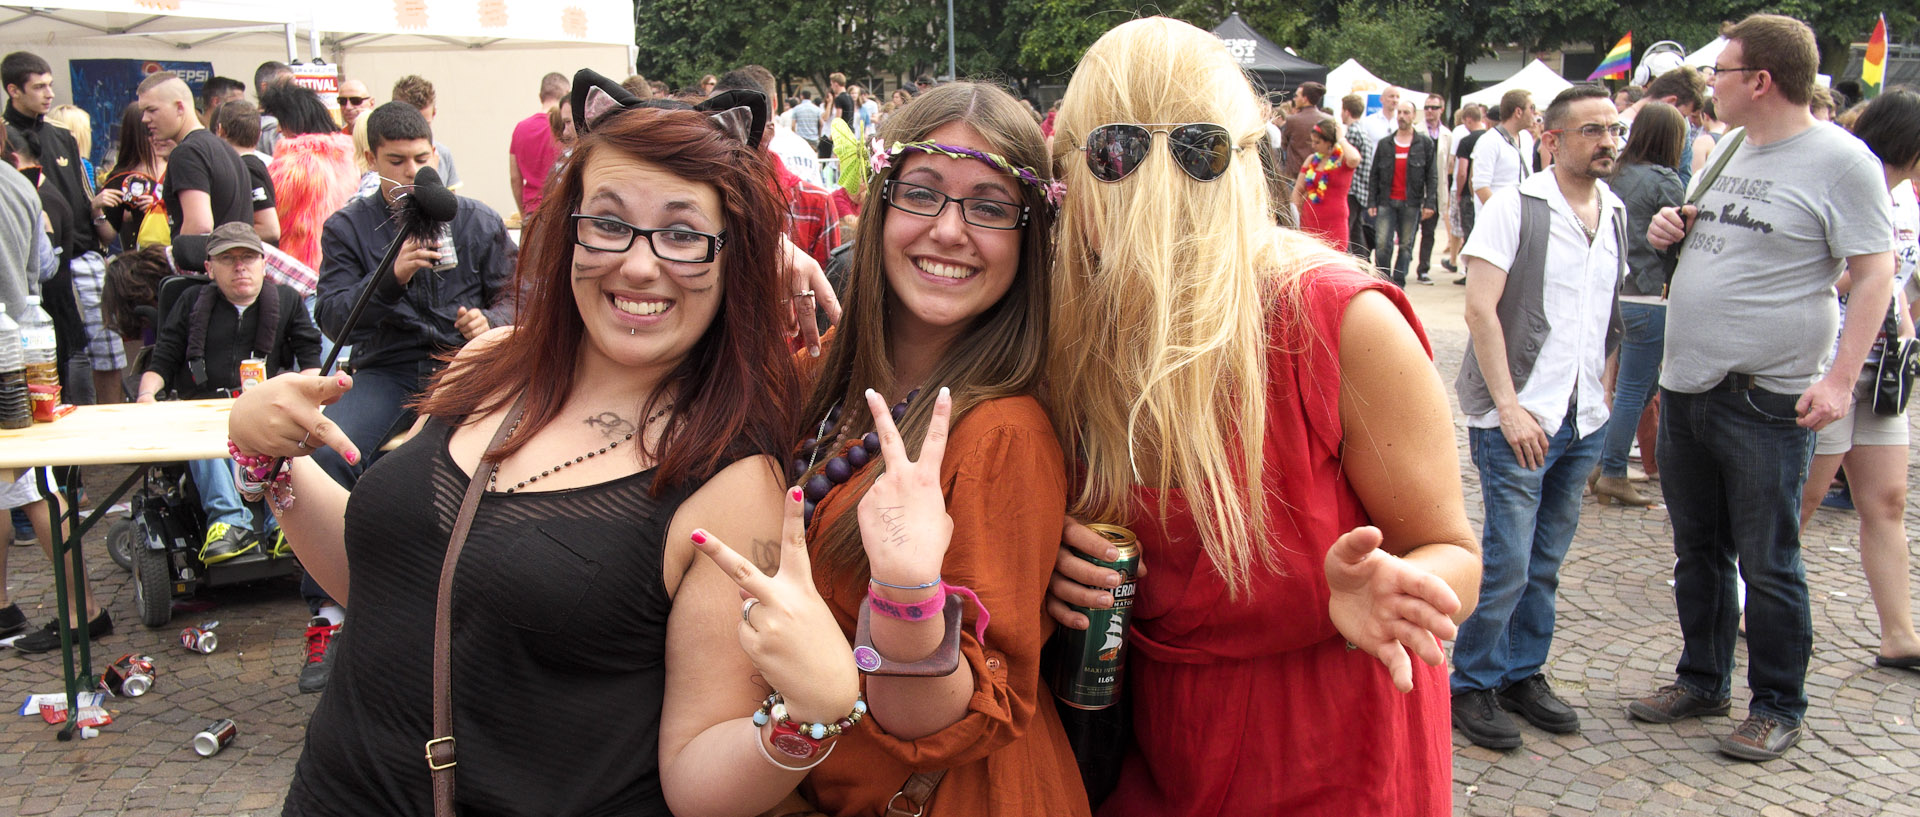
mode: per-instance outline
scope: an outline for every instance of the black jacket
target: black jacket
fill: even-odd
[[[175,390],[181,399],[200,399],[219,396],[221,389],[232,391],[240,386],[239,364],[246,358],[256,356],[267,360],[268,377],[284,372],[317,367],[321,361],[319,333],[309,318],[300,295],[289,286],[267,282],[255,303],[240,312],[214,290],[214,301],[205,333],[204,361],[206,382],[196,385],[189,368],[188,351],[194,308],[201,291],[218,286],[209,282],[176,299],[162,324],[147,369],[165,377],[164,389]],[[258,324],[267,298],[278,298],[278,325],[273,327],[271,349],[258,349]]]
[[[427,269],[415,274],[404,288],[389,274],[375,277],[372,272],[397,232],[384,198],[377,193],[354,198],[325,221],[322,236],[322,257],[315,314],[322,331],[337,343],[352,344],[355,367],[409,367],[440,353],[459,349],[467,340],[454,324],[459,306],[480,308],[494,328],[514,323],[513,282],[519,248],[508,238],[500,215],[478,201],[460,196],[452,230],[457,253],[457,268],[441,274]],[[346,316],[362,290],[378,281],[378,287],[357,324],[343,337]]]
[[[56,245],[69,246],[77,250],[73,256],[61,259],[63,266],[82,253],[99,250],[99,242],[92,223],[91,186],[86,178],[81,159],[83,150],[69,131],[59,126],[46,123],[43,117],[29,117],[17,110],[10,103],[5,106],[4,119],[7,124],[20,129],[35,138],[46,182],[65,199],[74,217],[66,235],[56,237]]]
[[[1406,182],[1406,202],[1418,202],[1423,209],[1438,209],[1437,192],[1434,176],[1436,143],[1432,139],[1415,130],[1407,164],[1409,177]],[[1389,200],[1396,170],[1395,152],[1397,131],[1380,140],[1375,147],[1372,166],[1369,174],[1370,206],[1377,207]]]

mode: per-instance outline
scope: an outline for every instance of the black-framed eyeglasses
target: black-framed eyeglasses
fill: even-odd
[[[1030,208],[1024,205],[990,198],[955,198],[933,188],[902,181],[889,179],[883,185],[883,199],[893,208],[915,215],[932,218],[941,215],[949,202],[960,203],[961,215],[965,223],[979,227],[998,230],[1013,230],[1025,226],[1029,221]]]
[[[1629,131],[1627,126],[1618,122],[1608,125],[1603,125],[1596,123],[1592,123],[1570,130],[1585,138],[1592,139],[1600,139],[1603,135],[1610,134],[1617,139],[1623,141],[1627,138]],[[1566,133],[1571,129],[1559,128],[1545,131],[1551,133]]]
[[[1723,73],[1734,73],[1751,72],[1765,69],[1750,66],[1744,67],[1721,67],[1716,65],[1712,67],[1712,73],[1716,76]]]
[[[1233,156],[1239,150],[1225,126],[1212,123],[1112,123],[1093,128],[1079,149],[1084,151],[1088,167],[1096,179],[1105,182],[1117,182],[1134,172],[1148,157],[1155,134],[1166,134],[1169,152],[1178,167],[1196,181],[1209,182],[1223,176]]]
[[[573,227],[574,243],[591,250],[604,252],[623,253],[629,251],[637,238],[644,237],[655,255],[662,260],[686,263],[707,263],[713,261],[716,253],[725,246],[726,233],[713,234],[682,228],[644,229],[615,218],[574,213],[569,217]]]

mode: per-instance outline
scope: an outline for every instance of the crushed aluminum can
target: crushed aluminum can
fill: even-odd
[[[137,697],[145,694],[151,687],[156,673],[150,656],[127,654],[122,656],[106,669],[101,678],[100,687],[117,697]]]
[[[182,645],[191,651],[202,654],[210,654],[216,650],[219,642],[217,634],[213,631],[218,625],[219,621],[209,621],[196,626],[187,627],[180,633],[180,641]]]
[[[192,738],[192,746],[196,753],[203,757],[210,757],[218,753],[232,742],[237,734],[237,726],[232,719],[221,719],[212,723]]]

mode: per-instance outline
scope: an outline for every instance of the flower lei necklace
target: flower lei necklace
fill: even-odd
[[[1038,190],[1049,205],[1057,206],[1063,198],[1066,189],[1063,182],[1046,179],[1030,168],[1015,165],[1000,155],[961,146],[946,145],[929,141],[906,143],[895,142],[887,151],[873,154],[869,161],[872,174],[877,177],[891,167],[895,157],[910,153],[918,153],[978,160],[1017,178],[1017,180]]]
[[[1316,205],[1324,203],[1329,186],[1328,180],[1332,171],[1340,165],[1337,145],[1334,155],[1316,153],[1310,156],[1306,164],[1307,173],[1303,182],[1306,190],[1305,198],[1309,202]]]

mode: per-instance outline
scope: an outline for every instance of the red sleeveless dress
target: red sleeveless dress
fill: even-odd
[[[1151,572],[1140,583],[1128,660],[1128,691],[1135,731],[1119,787],[1097,812],[1102,817],[1215,817],[1219,815],[1448,815],[1451,811],[1451,742],[1447,672],[1414,659],[1414,692],[1397,692],[1384,665],[1366,653],[1348,648],[1329,618],[1323,559],[1335,538],[1370,521],[1341,466],[1339,327],[1346,307],[1356,294],[1370,288],[1389,296],[1432,354],[1406,296],[1385,281],[1355,272],[1321,270],[1306,276],[1304,317],[1274,311],[1265,438],[1269,539],[1285,575],[1255,569],[1251,593],[1233,600],[1201,549],[1194,521],[1178,491],[1169,491],[1168,515],[1159,519],[1159,491],[1137,488],[1131,517]]]

